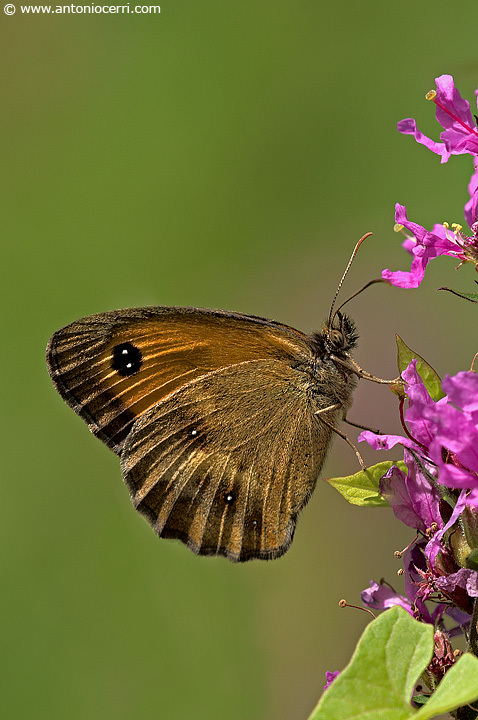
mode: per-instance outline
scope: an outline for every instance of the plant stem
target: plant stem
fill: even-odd
[[[468,644],[467,651],[472,654],[476,657],[478,657],[478,598],[475,598],[474,606],[471,621],[470,628],[470,632]]]
[[[478,598],[475,598],[472,616],[470,626],[470,632],[467,651],[477,657],[478,657]],[[478,716],[478,711],[473,709],[469,706],[465,706],[458,709],[456,716],[458,720],[475,720]]]

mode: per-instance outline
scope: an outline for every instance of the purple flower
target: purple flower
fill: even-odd
[[[324,691],[330,686],[335,679],[340,673],[340,671],[335,671],[331,672],[327,670],[325,674],[326,678],[326,684],[324,687]]]
[[[432,231],[428,231],[421,226],[408,220],[405,207],[397,203],[396,205],[395,218],[396,222],[411,232],[412,236],[407,238],[402,245],[413,257],[410,271],[392,271],[386,268],[382,272],[382,278],[399,287],[408,288],[417,288],[423,279],[426,267],[430,260],[443,255],[452,256],[459,260],[460,264],[471,262],[478,268],[478,222],[470,223],[472,228],[472,235],[467,237],[463,234],[461,226],[455,225],[451,231],[447,224],[435,224]],[[465,213],[471,220],[472,212],[476,218],[478,199],[478,171],[473,174],[469,187],[471,193],[475,193],[465,207]]]
[[[405,134],[412,134],[418,142],[424,145],[433,152],[440,155],[442,163],[447,162],[450,156],[455,155],[469,153],[473,155],[478,155],[478,131],[474,123],[469,104],[460,94],[454,85],[452,75],[443,75],[436,79],[437,89],[427,94],[427,99],[431,99],[436,105],[436,119],[444,129],[440,136],[441,143],[435,142],[418,131],[415,121],[410,118],[400,121],[397,126],[399,131]]]
[[[405,596],[401,595],[385,584],[379,584],[374,581],[370,581],[370,587],[361,592],[361,598],[363,603],[369,607],[382,610],[399,605],[408,612],[413,615],[412,604]]]
[[[466,371],[457,373],[455,376],[446,376],[442,383],[443,390],[447,393],[449,401],[466,412],[472,420],[478,424],[478,376],[475,372]]]
[[[421,454],[434,437],[434,430],[431,422],[424,417],[423,409],[433,407],[446,401],[446,397],[436,403],[430,396],[416,368],[417,361],[413,359],[401,375],[406,384],[406,388],[408,399],[408,408],[406,414],[406,420],[409,426],[411,437],[403,437],[398,435],[376,434],[370,431],[363,431],[358,438],[359,442],[365,441],[376,450],[384,449],[388,450],[398,443]]]
[[[478,597],[478,573],[474,570],[462,568],[455,573],[438,578],[435,583],[436,587],[445,593],[450,594],[456,591],[457,588],[464,589],[469,597]]]
[[[443,390],[448,393],[447,398],[423,409],[423,414],[429,426],[432,436],[428,449],[429,456],[436,466],[440,483],[449,487],[474,490],[473,497],[467,497],[467,504],[475,504],[474,498],[478,491],[478,375],[472,372],[461,372],[453,377],[446,376],[442,384]]]
[[[470,198],[464,209],[465,219],[471,229],[471,236],[463,234],[461,225],[452,225],[451,231],[448,224],[437,225],[430,231],[415,223],[408,221],[404,206],[396,204],[395,221],[411,233],[402,245],[413,257],[410,271],[392,271],[388,269],[382,270],[382,277],[394,285],[405,288],[415,288],[419,286],[424,276],[426,266],[430,260],[443,254],[459,258],[460,264],[472,262],[478,270],[478,129],[475,125],[468,101],[464,100],[455,87],[452,76],[443,75],[436,79],[437,89],[427,94],[427,98],[433,100],[436,105],[436,118],[443,128],[440,138],[441,142],[436,142],[424,135],[417,129],[415,121],[410,118],[400,121],[397,127],[400,132],[413,135],[417,141],[441,156],[442,162],[447,162],[451,154],[455,155],[468,153],[473,156],[474,169],[468,188]]]
[[[452,377],[446,376],[441,386],[448,395],[436,402],[430,397],[422,380],[416,369],[416,359],[412,361],[402,375],[407,384],[408,406],[405,416],[411,438],[394,435],[377,435],[367,430],[360,434],[358,440],[367,442],[376,449],[388,449],[399,443],[421,455],[423,465],[429,472],[433,470],[438,482],[452,488],[462,488],[473,491],[467,497],[467,504],[478,506],[478,375],[472,372],[461,372]],[[426,525],[428,518],[421,512],[432,512],[424,499],[420,506],[420,499],[430,495],[429,483],[409,452],[405,459],[409,471],[407,483],[394,472],[394,484],[384,475],[384,488],[391,498],[391,506],[410,521],[405,524],[414,523],[413,516],[420,517]],[[403,500],[408,494],[408,501]],[[415,524],[416,529],[423,529]]]
[[[433,440],[430,444],[429,453],[437,468],[439,482],[449,487],[478,490],[478,427],[460,410],[449,404],[435,410],[434,415],[430,414],[430,418],[435,425],[436,432]]]
[[[390,505],[396,517],[405,524],[426,534],[431,527],[441,528],[443,524],[439,509],[440,494],[427,477],[423,474],[410,453],[405,449],[404,460],[408,469],[408,475],[395,465],[380,479],[380,492],[382,496]]]
[[[434,436],[434,432],[429,421],[424,417],[424,408],[433,408],[447,402],[446,397],[436,402],[430,396],[419,373],[416,368],[417,364],[416,360],[412,360],[408,366],[402,373],[402,377],[406,384],[408,400],[408,409],[406,415],[406,420],[410,429],[410,433],[416,441],[416,446],[419,448],[427,447]]]
[[[423,539],[413,543],[406,551],[404,556],[405,576],[405,585],[406,595],[412,604],[412,615],[416,617],[419,616],[426,623],[433,624],[441,619],[447,607],[444,603],[437,603],[431,613],[426,604],[426,600],[432,595],[435,589],[434,584],[435,574],[427,559],[424,554],[427,542]]]
[[[463,490],[460,494],[451,515],[445,525],[437,532],[434,535],[427,544],[424,550],[424,555],[431,567],[434,567],[436,558],[439,552],[443,550],[441,542],[443,537],[447,531],[451,529],[464,509],[467,503],[467,499],[466,492]]]
[[[478,374],[468,371],[445,377],[441,386],[445,396],[435,400],[417,370],[417,361],[413,360],[402,374],[407,395],[400,394],[400,413],[405,435],[377,434],[365,430],[357,440],[367,442],[375,449],[390,449],[398,444],[403,446],[406,473],[395,464],[380,479],[379,490],[397,518],[417,531],[417,535],[400,557],[404,556],[405,594],[401,594],[386,584],[373,582],[361,594],[364,605],[381,610],[398,604],[417,619],[441,628],[435,634],[434,656],[428,669],[439,681],[455,659],[448,637],[466,631],[478,593],[478,572],[463,565],[474,567],[470,550],[476,552],[478,543]],[[471,262],[478,271],[478,130],[474,123],[469,104],[456,90],[451,75],[437,77],[437,90],[426,95],[436,103],[436,116],[443,129],[438,143],[420,133],[413,119],[404,120],[397,126],[401,132],[413,135],[417,141],[441,156],[442,163],[451,156],[466,153],[473,155],[474,170],[468,186],[469,198],[464,211],[472,235],[465,235],[460,225],[436,224],[430,231],[408,219],[405,206],[396,204],[395,220],[406,232],[403,246],[412,257],[410,271],[382,271],[382,277],[398,287],[415,288],[420,285],[429,262],[442,254],[455,258],[460,265]],[[404,411],[404,396],[408,401]],[[451,619],[455,627],[448,627]]]

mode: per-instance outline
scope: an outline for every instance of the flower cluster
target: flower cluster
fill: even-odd
[[[417,129],[415,121],[410,118],[398,122],[398,129],[401,133],[414,135],[415,140],[441,156],[442,163],[447,161],[451,155],[464,154],[471,154],[473,159],[473,170],[468,187],[469,198],[464,208],[464,215],[471,232],[468,236],[460,224],[453,224],[451,230],[447,223],[437,224],[429,231],[416,223],[408,220],[405,207],[397,203],[395,210],[395,219],[400,228],[404,228],[409,232],[402,246],[412,255],[411,271],[391,271],[387,269],[382,272],[382,277],[394,285],[405,288],[417,288],[423,279],[426,267],[429,261],[441,255],[447,255],[457,258],[460,264],[472,262],[478,270],[478,131],[471,113],[469,103],[461,97],[454,85],[453,78],[446,74],[436,79],[437,89],[426,96],[436,104],[436,118],[444,129],[440,136],[441,142],[436,142],[425,136]],[[478,103],[478,89],[476,93]]]
[[[380,494],[388,502],[397,518],[417,531],[417,538],[404,554],[406,595],[397,594],[391,587],[373,582],[361,595],[366,606],[382,609],[398,604],[416,617],[437,627],[446,615],[456,623],[449,631],[452,635],[467,629],[473,608],[473,601],[478,595],[478,567],[472,551],[478,549],[478,375],[472,372],[461,372],[443,380],[442,387],[447,394],[438,400],[432,399],[417,369],[417,361],[413,360],[402,374],[408,399],[408,407],[404,417],[406,436],[375,434],[369,431],[362,432],[358,440],[366,441],[376,450],[389,449],[400,443],[404,448],[405,472],[394,466],[380,480]],[[428,609],[427,601],[433,602],[433,610]]]
[[[404,435],[376,434],[370,431],[362,431],[358,441],[366,441],[376,450],[389,449],[397,445],[404,447],[404,470],[394,464],[381,479],[379,490],[397,518],[416,531],[416,537],[403,553],[405,587],[403,595],[383,581],[379,584],[373,581],[362,593],[362,601],[367,607],[384,610],[397,604],[418,619],[435,627],[434,656],[428,668],[429,687],[433,690],[456,659],[450,643],[451,636],[466,633],[470,651],[478,656],[478,501],[478,374],[469,370],[445,377],[441,385],[438,377],[422,358],[416,357],[402,373],[403,387],[399,392],[400,412]],[[459,225],[436,224],[431,231],[409,220],[404,206],[396,204],[395,220],[410,233],[402,245],[413,256],[410,272],[384,270],[381,276],[392,284],[405,288],[416,288],[421,284],[429,260],[442,255],[454,256],[460,264],[472,262],[478,271],[478,130],[474,123],[469,104],[456,90],[451,75],[437,77],[437,89],[426,96],[436,103],[436,117],[443,129],[438,143],[420,133],[413,118],[398,122],[399,132],[413,135],[416,140],[440,156],[443,163],[452,155],[469,154],[473,157],[473,172],[468,186],[469,198],[463,211],[471,233],[467,235]],[[326,688],[335,679],[336,673],[328,673]]]

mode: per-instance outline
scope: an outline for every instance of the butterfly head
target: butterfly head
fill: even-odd
[[[327,349],[330,353],[344,354],[356,347],[358,339],[358,335],[355,324],[350,317],[339,312],[336,314],[331,323],[325,326],[322,331]]]
[[[336,313],[331,322],[327,322],[323,327],[321,332],[312,333],[308,338],[315,355],[323,359],[335,356],[345,359],[350,356],[350,351],[356,347],[358,338],[355,325],[352,319],[348,316],[339,312]]]

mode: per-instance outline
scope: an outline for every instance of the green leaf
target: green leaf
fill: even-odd
[[[384,461],[368,468],[364,471],[360,471],[350,476],[328,479],[324,480],[334,487],[349,503],[356,505],[370,507],[387,507],[388,503],[381,497],[379,490],[379,482],[381,477],[394,465],[398,466],[402,471],[408,472],[406,467],[403,461],[391,461]]]
[[[398,367],[401,374],[413,359],[417,359],[417,371],[422,379],[427,390],[431,398],[436,401],[445,396],[441,387],[441,380],[439,376],[433,368],[422,356],[410,349],[397,333],[396,338],[398,353]]]
[[[469,653],[465,653],[458,660],[447,672],[435,691],[424,707],[410,716],[414,720],[427,720],[440,714],[445,713],[475,701],[478,697],[478,659]]]
[[[413,687],[431,659],[433,650],[433,626],[414,620],[405,610],[396,605],[369,624],[362,636],[349,664],[324,693],[308,720],[392,720],[425,720],[473,702],[478,698],[478,659],[467,652],[448,671],[435,692],[419,710],[413,709],[410,702]]]
[[[349,664],[324,693],[309,720],[356,720],[365,718],[369,720],[406,720],[417,715],[410,705],[410,698],[416,681],[431,660],[433,648],[433,627],[415,620],[404,610],[398,606],[394,606],[368,625],[361,638]],[[418,712],[424,711],[428,704]]]

